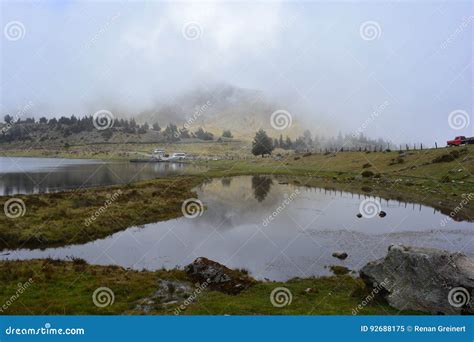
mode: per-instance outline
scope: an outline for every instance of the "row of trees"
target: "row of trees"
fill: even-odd
[[[357,135],[343,135],[340,132],[337,137],[328,137],[312,136],[311,132],[307,130],[300,136],[293,140],[288,136],[284,139],[282,134],[279,138],[272,138],[267,135],[265,131],[261,129],[256,134],[253,141],[252,152],[255,155],[263,155],[270,154],[274,149],[279,148],[287,150],[294,150],[298,152],[321,151],[341,151],[354,149],[365,150],[372,150],[380,148],[388,148],[390,143],[381,139],[370,139],[366,137],[361,133]]]
[[[74,134],[90,131],[95,131],[96,127],[93,116],[87,116],[80,118],[75,116],[55,118],[48,119],[42,116],[38,121],[33,118],[20,119],[16,119],[7,114],[4,118],[5,123],[0,137],[0,141],[26,140],[31,139],[31,133],[45,131],[45,132],[58,131],[62,133],[64,138]],[[163,130],[156,121],[151,126],[147,123],[141,124],[136,123],[135,119],[112,119],[113,121],[106,130],[102,131],[102,135],[106,141],[111,138],[115,132],[123,132],[129,134],[144,134],[151,130],[158,132],[165,142],[175,142],[184,139],[189,139],[193,138],[203,140],[214,140],[214,135],[200,127],[195,132],[190,132],[186,127],[178,128],[177,125],[170,123]],[[233,138],[232,134],[230,130],[225,130],[221,136],[225,138]]]

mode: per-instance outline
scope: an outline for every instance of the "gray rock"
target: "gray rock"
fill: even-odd
[[[383,288],[379,292],[388,302],[392,306],[401,310],[411,310],[443,314],[474,314],[474,260],[460,253],[453,253],[446,251],[428,248],[409,247],[398,245],[391,245],[388,250],[386,257],[369,263],[361,269],[360,275],[368,287],[375,288]]]
[[[204,257],[199,257],[190,264],[185,267],[185,271],[192,280],[207,284],[206,285],[211,289],[231,294],[237,294],[254,284],[255,280],[247,275],[240,271],[230,269],[223,265]]]
[[[155,292],[149,297],[143,298],[137,306],[136,309],[144,311],[145,313],[149,313],[151,311],[155,308],[177,304],[184,302],[192,294],[194,290],[194,286],[188,282],[173,280],[166,280],[160,279],[157,283],[157,288]]]
[[[335,251],[337,252],[332,253],[332,256],[341,260],[345,260],[348,256],[349,255],[345,252],[339,251]]]

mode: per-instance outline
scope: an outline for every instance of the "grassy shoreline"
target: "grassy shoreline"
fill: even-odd
[[[147,314],[156,315],[173,315],[181,303],[147,305],[149,299],[156,290],[158,281],[165,280],[188,283],[191,288],[197,288],[182,270],[137,271],[115,266],[105,266],[89,265],[80,260],[64,261],[46,259],[25,261],[0,261],[0,278],[3,284],[0,288],[0,303],[10,304],[0,308],[2,315],[81,315],[110,315],[114,314],[139,315]],[[347,315],[353,315],[355,309],[359,315],[386,315],[409,314],[414,312],[400,312],[382,301],[371,300],[358,311],[357,308],[369,294],[360,279],[345,275],[303,279],[297,278],[284,282],[267,282],[257,281],[255,285],[237,295],[231,295],[206,289],[198,294],[183,310],[179,310],[180,315]],[[271,304],[270,297],[272,291],[282,285],[292,293],[292,303],[282,308],[275,307]],[[95,306],[92,299],[94,291],[102,287],[107,287],[113,292],[114,298],[113,304],[103,307]],[[20,284],[28,284],[16,298]],[[142,309],[147,306],[147,310]]]

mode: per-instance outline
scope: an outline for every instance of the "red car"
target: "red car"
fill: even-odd
[[[474,137],[468,137],[468,138],[464,136],[458,136],[453,140],[451,140],[447,141],[447,145],[450,146],[459,146],[467,144],[474,144]]]

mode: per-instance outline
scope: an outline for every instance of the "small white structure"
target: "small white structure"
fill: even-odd
[[[162,158],[166,157],[166,153],[165,150],[159,148],[155,148],[157,149],[154,149],[153,154],[153,158],[160,159],[164,159]]]
[[[186,153],[182,152],[177,152],[170,154],[172,155],[167,154],[165,150],[160,148],[157,148],[153,150],[153,155],[152,153],[153,158],[162,161],[179,161],[184,160],[187,158]]]

